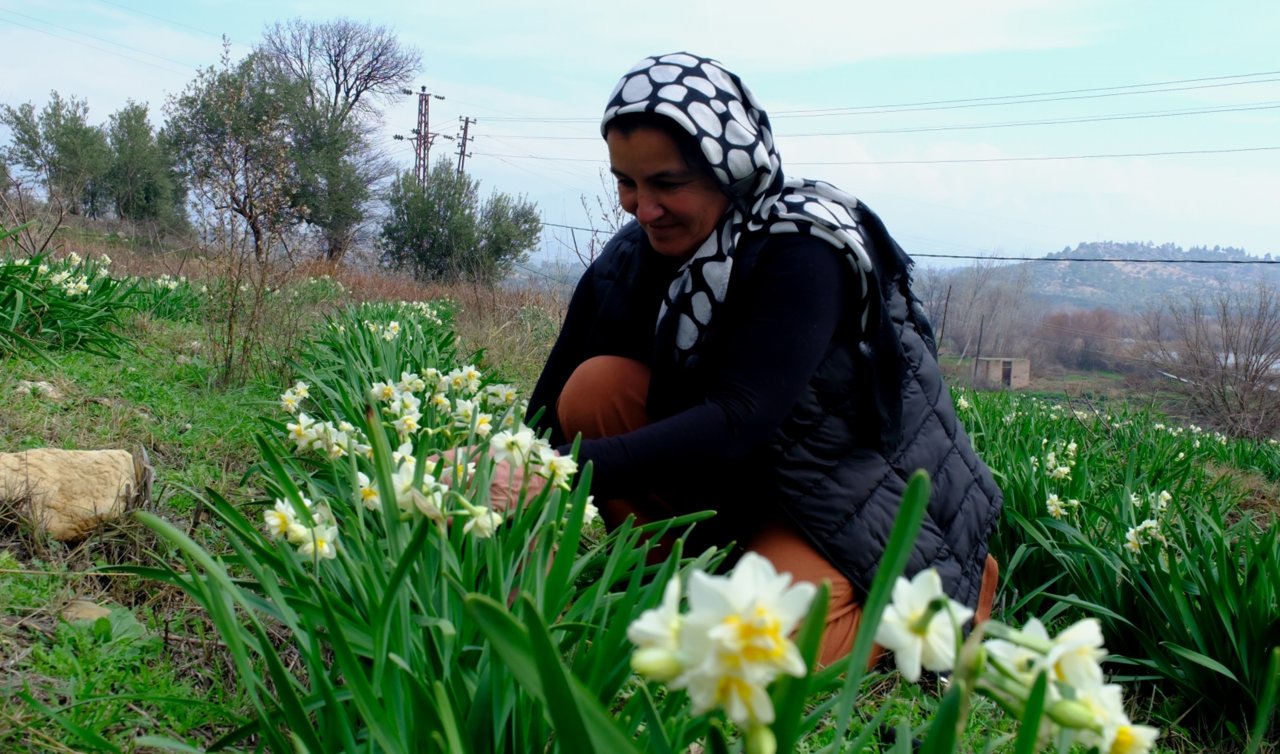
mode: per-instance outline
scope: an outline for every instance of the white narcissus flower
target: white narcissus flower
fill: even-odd
[[[529,459],[536,438],[532,430],[527,427],[523,427],[516,431],[503,430],[493,435],[490,441],[490,446],[495,462],[508,461],[518,466],[522,466]]]
[[[997,663],[1007,671],[1017,676],[1028,685],[1033,681],[1038,671],[1044,654],[1022,644],[997,638],[988,640],[983,643],[991,660]],[[1050,642],[1047,630],[1038,618],[1032,617],[1020,632],[1037,644],[1047,646]],[[1051,694],[1055,686],[1050,685]]]
[[[1099,662],[1108,654],[1103,647],[1104,640],[1099,621],[1094,618],[1087,618],[1079,621],[1058,634],[1052,641],[1052,646],[1043,659],[1044,666],[1050,669],[1050,679],[1064,682],[1078,689],[1102,686],[1103,677]]]
[[[493,384],[486,387],[485,392],[488,397],[497,403],[506,406],[513,406],[518,398],[518,392],[514,386],[507,384]]]
[[[295,413],[299,407],[299,395],[290,390],[280,396],[281,407],[288,413]]]
[[[402,415],[413,414],[417,414],[420,412],[421,400],[411,392],[399,392],[389,406],[392,410]]]
[[[593,503],[593,496],[588,496],[585,502],[583,521],[583,526],[588,525],[595,521],[599,516],[599,510]]]
[[[381,500],[380,495],[375,485],[365,473],[361,472],[357,472],[358,488],[358,493],[359,499],[365,508],[372,511],[376,511],[381,509]]]
[[[298,380],[291,390],[298,397],[304,399],[309,397],[309,385],[303,381]]]
[[[392,475],[392,484],[397,505],[400,511],[407,513],[414,504],[413,495],[414,488],[413,483],[416,470],[416,465],[412,463],[404,463]],[[431,475],[424,475],[424,480],[428,479]]]
[[[802,677],[807,670],[797,648],[789,637],[807,612],[817,589],[812,583],[793,583],[790,573],[779,574],[767,558],[748,551],[726,578],[695,572],[690,578],[688,598],[690,608],[680,632],[680,653],[688,669],[669,685],[688,690],[695,715],[718,706],[738,725],[773,722],[774,709],[765,688],[779,673]]]
[[[470,428],[476,412],[476,406],[474,401],[461,398],[455,401],[453,409],[453,418],[456,426],[464,428]]]
[[[470,533],[481,539],[492,537],[498,527],[504,520],[502,514],[496,511],[479,506],[468,506],[469,519],[463,528],[464,533]]]
[[[678,637],[682,620],[679,610],[681,586],[677,575],[669,580],[664,589],[662,601],[659,606],[645,611],[627,627],[627,639],[638,647],[632,658],[631,664],[636,673],[660,682],[672,681],[684,669],[678,653]]]
[[[420,427],[419,422],[421,415],[415,411],[404,415],[393,422],[393,425],[402,438],[417,431]]]
[[[405,462],[412,464],[416,462],[415,451],[410,441],[404,441],[392,454],[393,464],[398,466]]]
[[[1133,724],[1124,709],[1121,686],[1114,684],[1099,685],[1076,689],[1076,700],[1093,715],[1095,725],[1082,729],[1079,741],[1086,746],[1096,747],[1103,754],[1145,754],[1153,749],[1160,730],[1154,727]]]
[[[542,456],[543,460],[538,474],[548,479],[551,485],[566,490],[570,489],[569,479],[578,469],[578,464],[571,456],[557,455]]]
[[[370,396],[373,400],[389,402],[395,400],[399,393],[395,385],[388,382],[375,382],[370,391]]]
[[[338,531],[336,526],[317,526],[310,529],[307,535],[299,545],[299,554],[309,558],[332,559],[336,557],[336,545],[338,537]]]
[[[962,395],[958,399],[956,405],[961,410],[968,410],[971,406],[970,402]]]
[[[294,440],[299,450],[306,450],[315,439],[314,427],[315,423],[304,411],[297,414],[297,421],[286,424],[286,428],[290,438]]]
[[[269,534],[273,539],[288,535],[290,527],[296,523],[296,515],[292,507],[287,501],[277,500],[273,508],[264,513],[264,521]]]
[[[875,638],[876,642],[893,652],[898,669],[908,681],[915,682],[919,679],[922,668],[935,672],[947,671],[954,667],[958,627],[973,616],[973,610],[956,602],[945,595],[940,577],[934,569],[927,569],[918,573],[910,580],[899,577],[893,589],[891,603],[886,609]],[[935,609],[934,600],[943,600],[941,609]]]
[[[1049,515],[1056,519],[1061,519],[1065,513],[1065,508],[1059,496],[1056,493],[1050,494],[1046,502],[1046,509]]]
[[[424,391],[426,386],[425,382],[417,373],[405,371],[402,371],[401,377],[397,387],[401,392],[419,393]]]

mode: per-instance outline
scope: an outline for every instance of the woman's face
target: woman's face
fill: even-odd
[[[654,250],[663,255],[683,259],[690,258],[704,240],[714,231],[730,203],[710,176],[686,164],[672,136],[657,129],[640,127],[627,134],[611,128],[606,135],[611,164],[611,172],[616,176],[621,207],[641,224]]]

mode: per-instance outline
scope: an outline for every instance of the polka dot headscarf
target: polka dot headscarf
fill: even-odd
[[[825,182],[784,177],[766,113],[740,79],[713,60],[682,52],[643,59],[624,75],[611,96],[602,121],[602,133],[607,133],[609,122],[620,114],[652,112],[666,117],[693,136],[732,205],[718,227],[695,252],[667,292],[658,320],[659,341],[672,339],[677,366],[693,367],[715,311],[725,301],[737,243],[744,232],[801,233],[820,238],[845,253],[861,284],[860,325],[864,331],[878,312],[879,296],[869,295],[874,269],[859,222],[861,203],[854,197]]]

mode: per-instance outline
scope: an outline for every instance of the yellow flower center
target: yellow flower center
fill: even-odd
[[[1133,734],[1131,726],[1124,725],[1118,728],[1116,735],[1110,750],[1110,754],[1127,754],[1141,750],[1141,746],[1136,736]]]
[[[752,614],[745,619],[739,615],[730,615],[725,621],[736,634],[742,648],[742,659],[748,662],[766,662],[780,659],[785,653],[785,639],[781,633],[781,624],[776,615],[762,606],[757,606]]]
[[[735,697],[746,700],[750,698],[750,684],[743,678],[732,675],[725,675],[720,678],[717,687],[716,697],[718,705],[722,707],[727,706],[727,701]]]

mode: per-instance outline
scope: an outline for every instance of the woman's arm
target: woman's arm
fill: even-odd
[[[677,478],[711,465],[743,459],[768,442],[797,401],[828,350],[851,295],[844,254],[819,240],[797,236],[771,240],[741,288],[732,290],[733,308],[716,314],[725,318],[716,324],[724,356],[710,377],[708,392],[699,404],[628,434],[583,442],[579,461],[595,463],[593,488],[602,494],[617,487],[651,483],[664,477]]]

